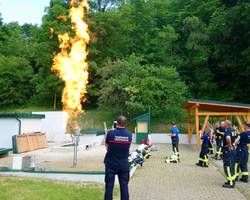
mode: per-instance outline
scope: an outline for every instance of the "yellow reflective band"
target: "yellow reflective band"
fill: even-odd
[[[199,160],[207,163],[208,161],[205,159],[199,158]]]
[[[230,185],[233,185],[233,177],[231,176],[230,167],[227,167],[227,171],[228,175],[227,180],[229,181]]]
[[[205,159],[199,158],[200,161],[205,162],[208,166],[209,162],[209,161],[207,157],[205,155]]]
[[[235,176],[238,177],[239,176],[238,167],[239,164],[237,163],[235,163]]]
[[[244,176],[248,176],[250,174],[247,172],[241,172],[241,175]]]

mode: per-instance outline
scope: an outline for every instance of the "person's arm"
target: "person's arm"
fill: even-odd
[[[172,129],[171,134],[167,134],[171,137],[175,137],[176,135],[177,130],[176,129]]]
[[[106,149],[107,151],[109,146],[108,141],[110,137],[110,133],[108,132],[106,136],[105,143],[105,144]]]
[[[222,136],[224,136],[225,132],[220,132],[222,131],[217,130],[217,134],[218,133]]]
[[[229,149],[229,150],[233,150],[233,146],[231,142],[231,137],[230,136],[226,136],[226,140],[227,146]]]
[[[239,142],[241,137],[240,134],[236,137],[234,144],[235,145],[237,145]]]

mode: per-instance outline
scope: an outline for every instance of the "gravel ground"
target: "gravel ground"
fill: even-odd
[[[90,150],[85,150],[83,146],[78,146],[78,164],[76,168],[72,168],[73,162],[73,147],[69,147],[61,148],[61,144],[51,143],[53,144],[49,144],[49,148],[43,149],[38,150],[26,153],[18,154],[24,156],[34,156],[35,160],[35,166],[39,168],[44,168],[57,170],[82,171],[104,171],[104,166],[103,161],[106,153],[106,149],[104,145],[94,147],[89,149]],[[12,167],[12,162],[13,154],[9,154],[8,156],[0,158],[0,166],[5,166]],[[133,144],[131,149],[135,149],[137,146]]]

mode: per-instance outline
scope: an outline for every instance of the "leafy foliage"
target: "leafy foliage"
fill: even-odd
[[[112,110],[126,112],[131,115],[146,111],[150,105],[156,116],[162,113],[182,113],[177,109],[187,96],[198,98],[243,102],[250,103],[250,82],[248,78],[250,74],[250,2],[244,1],[208,0],[204,1],[196,0],[127,0],[90,0],[91,9],[87,20],[91,31],[91,43],[89,47],[89,54],[90,72],[88,92],[88,106],[94,108],[98,106],[106,107],[110,104]],[[25,104],[33,100],[38,104],[52,104],[55,96],[60,96],[64,84],[51,72],[52,57],[58,50],[57,34],[67,31],[71,31],[69,17],[64,22],[58,16],[68,16],[69,0],[51,0],[49,7],[45,8],[46,12],[43,18],[41,26],[36,26],[28,24],[21,26],[15,23],[4,24],[0,14],[0,83],[0,107],[16,104]]]
[[[141,65],[142,59],[133,55],[126,59],[108,63],[105,66],[98,70],[98,74],[102,77],[102,82],[100,91],[99,104],[104,107],[114,110],[117,110],[132,115],[145,112],[150,108],[152,108],[154,114],[158,114],[167,113],[169,110],[177,108],[184,102],[187,91],[185,84],[180,79],[178,74],[174,68],[170,67],[157,67],[153,65]]]
[[[0,106],[3,107],[10,105],[15,104],[19,105],[24,103],[28,99],[32,96],[33,92],[33,88],[31,84],[31,79],[33,75],[33,71],[27,60],[23,58],[20,58],[12,56],[7,57],[1,56],[0,57]]]

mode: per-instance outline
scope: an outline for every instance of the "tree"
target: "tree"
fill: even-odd
[[[114,111],[125,112],[130,115],[146,112],[150,106],[151,107],[154,115],[166,114],[169,111],[179,109],[181,104],[184,102],[187,94],[187,88],[183,82],[181,81],[179,76],[175,69],[171,67],[157,67],[153,65],[142,65],[143,60],[139,57],[132,55],[126,59],[108,63],[102,68],[98,70],[98,74],[102,77],[102,82],[100,91],[99,104],[102,107],[108,108]]]
[[[33,88],[31,83],[31,79],[33,75],[33,71],[32,68],[27,60],[23,58],[20,58],[12,56],[7,57],[3,56],[0,56],[0,107],[5,107],[11,105],[22,105],[24,104],[32,97],[33,93]]]
[[[232,101],[236,101],[249,103],[250,100],[249,95],[250,89],[250,84],[247,80],[250,74],[249,71],[249,64],[250,30],[250,3],[241,2],[232,7],[224,9],[219,9],[214,13],[213,17],[209,26],[209,35],[211,39],[211,51],[209,61],[212,71],[215,76],[213,80],[217,82],[218,87],[218,91],[217,93],[222,95],[225,100]]]
[[[124,3],[125,0],[90,0],[90,4],[92,9],[95,10],[99,11],[100,12],[105,12],[108,8],[112,8],[117,7],[123,3]]]
[[[34,48],[34,58],[37,64],[36,70],[37,72],[32,81],[35,87],[36,94],[33,99],[38,103],[43,104],[53,104],[53,99],[56,94],[59,98],[58,99],[60,102],[60,96],[63,86],[63,82],[56,77],[51,71],[53,56],[58,50],[58,41],[57,36],[58,34],[71,31],[71,28],[69,20],[67,17],[68,15],[69,2],[64,0],[51,0],[50,5],[46,10],[46,13],[43,17],[42,21],[42,25],[39,29],[39,33],[37,33],[38,42],[32,44]],[[67,21],[62,20],[57,16],[66,16]]]

